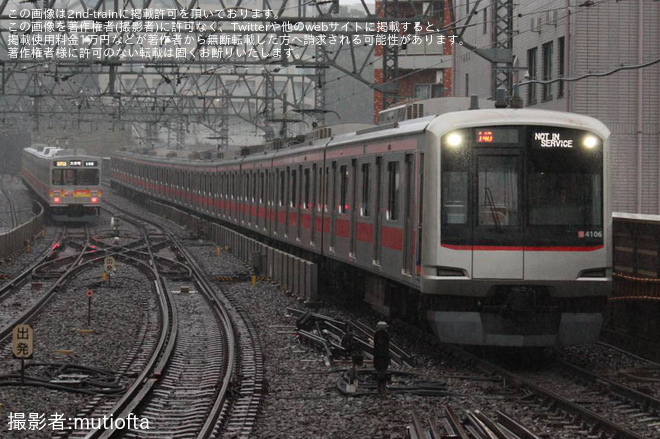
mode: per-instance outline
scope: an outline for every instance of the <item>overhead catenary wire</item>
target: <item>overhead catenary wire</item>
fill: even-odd
[[[611,2],[611,0],[603,0],[594,2],[588,7],[581,8],[571,13],[569,8],[565,7],[542,9],[538,9],[522,14],[518,14],[519,19],[526,16],[537,15],[560,10],[567,10],[567,14],[560,17],[555,21],[559,22],[565,20],[567,17],[588,12],[599,6]],[[440,61],[424,68],[415,70],[409,73],[399,76],[394,80],[378,84],[380,86],[389,84],[401,79],[426,71],[434,69],[442,65],[445,61]],[[375,85],[370,88],[347,97],[337,99],[327,103],[327,105],[334,105],[339,104],[360,95],[377,91]],[[606,76],[615,72],[613,71],[602,74],[595,74],[590,72],[586,75],[582,75],[575,80],[585,79],[588,75],[595,76]],[[340,81],[352,75],[346,74],[326,81],[326,84],[335,81]],[[471,27],[482,26],[484,22],[475,22],[466,26]],[[373,65],[383,58],[378,57],[366,65]],[[442,29],[432,33],[445,33],[450,29]],[[519,36],[532,31],[532,28],[517,34]],[[560,81],[566,78],[555,78],[552,82]],[[467,18],[467,16],[455,21],[458,22]],[[626,66],[627,70],[636,66]],[[529,82],[517,84],[520,85],[528,84]],[[484,46],[480,48],[486,48],[491,46]],[[615,71],[621,70],[620,66]],[[650,66],[656,62],[651,62]],[[643,65],[639,69],[648,65]],[[544,83],[538,80],[536,82]]]

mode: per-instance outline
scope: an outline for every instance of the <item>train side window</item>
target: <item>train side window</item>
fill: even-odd
[[[304,171],[304,201],[303,208],[308,209],[310,208],[310,170],[311,169],[307,168]]]
[[[400,177],[399,162],[388,162],[387,166],[388,178],[388,188],[387,211],[387,219],[393,221],[397,221],[398,219],[399,187],[400,183]]]
[[[257,181],[257,172],[256,169],[253,173],[252,180],[253,180],[252,185],[252,201],[253,203],[257,201],[258,188]]]
[[[340,201],[338,207],[339,213],[345,213],[348,211],[349,207],[347,203],[348,178],[348,167],[345,165],[340,166]]]
[[[261,175],[260,180],[261,178],[260,197],[260,204],[261,204],[265,207],[268,203],[268,194],[267,190],[268,184],[268,179],[269,177],[267,171],[261,171]]]
[[[317,206],[318,200],[317,195],[318,191],[317,186],[318,188],[318,171],[317,166],[315,163],[312,167],[312,182],[313,186],[311,190],[311,194],[312,198],[311,203],[309,209],[313,209]]]
[[[369,208],[370,200],[370,163],[365,163],[361,165],[362,181],[362,192],[361,207],[360,211],[362,216],[367,218],[370,214]]]
[[[279,204],[280,206],[284,206],[285,202],[285,196],[286,192],[285,191],[286,175],[284,170],[283,169],[280,173],[280,183]]]
[[[250,172],[245,172],[244,177],[244,201],[249,202],[250,195],[251,191],[250,180]]]
[[[324,181],[325,181],[324,185],[325,189],[324,202],[324,209],[327,213],[328,211],[329,199],[329,181],[330,167],[326,167],[325,172],[325,176]]]
[[[295,208],[296,206],[297,190],[297,174],[296,170],[291,170],[290,193],[291,197],[290,202],[290,206]]]

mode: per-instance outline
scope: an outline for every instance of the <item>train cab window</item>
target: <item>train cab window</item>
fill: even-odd
[[[479,156],[478,161],[478,202],[479,210],[478,225],[511,226],[518,226],[520,223],[518,202],[519,198],[519,178],[517,162],[517,157],[511,156]]]
[[[360,212],[362,217],[368,217],[370,214],[369,208],[370,200],[370,163],[365,163],[361,165],[362,181],[362,192],[361,207]]]
[[[468,178],[469,166],[469,157],[467,151],[455,149],[446,145],[443,145],[441,165],[442,166],[441,197],[442,202],[441,215],[441,220],[443,225],[460,225],[467,224],[468,220],[469,192]]]
[[[349,209],[347,202],[348,177],[348,168],[345,164],[344,166],[340,166],[340,198],[338,208],[339,213],[346,213]]]
[[[76,185],[99,185],[99,169],[78,169],[76,177]]]
[[[387,219],[393,221],[398,220],[399,187],[400,183],[400,177],[399,162],[388,162],[387,166],[388,178],[388,187],[387,210]]]
[[[586,147],[581,143],[589,134],[577,130],[555,129],[554,141],[572,141],[574,146],[563,148],[539,147],[534,135],[536,131],[531,130],[529,143],[533,146],[530,148],[528,196],[528,223],[533,226],[566,226],[599,227],[603,225],[603,207],[602,146],[598,140],[593,147]]]
[[[92,185],[98,185],[100,178],[98,169],[54,169],[52,172],[52,184],[56,186]]]
[[[71,185],[75,184],[75,170],[71,169],[68,169],[63,171],[62,176],[62,180],[61,180],[63,185]]]

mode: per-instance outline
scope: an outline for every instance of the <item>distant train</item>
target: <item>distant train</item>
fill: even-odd
[[[359,268],[366,281],[366,291],[354,291],[375,308],[391,315],[423,315],[441,341],[461,344],[526,347],[579,344],[597,340],[602,326],[602,314],[611,290],[612,261],[609,156],[609,130],[596,119],[576,114],[524,109],[495,109],[456,112],[376,127],[311,142],[307,144],[226,161],[196,161],[123,154],[112,157],[113,186],[136,191],[280,243],[315,255],[330,263]]]
[[[23,150],[21,175],[26,184],[45,204],[51,217],[56,221],[69,222],[83,222],[88,221],[99,215],[102,193],[100,185],[101,171],[100,158],[81,154],[76,151],[42,145],[35,145]]]

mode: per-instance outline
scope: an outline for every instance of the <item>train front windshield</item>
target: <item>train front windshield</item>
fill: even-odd
[[[63,169],[52,169],[52,185],[57,186],[92,186],[99,185],[100,179],[100,174],[99,169],[91,168],[83,169],[85,168],[76,169],[67,168]]]
[[[499,126],[456,131],[443,137],[441,149],[442,179],[442,244],[467,245],[511,245],[515,246],[564,245],[594,245],[602,242],[603,230],[603,157],[602,140],[587,131],[544,126],[503,127]]]

